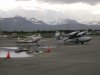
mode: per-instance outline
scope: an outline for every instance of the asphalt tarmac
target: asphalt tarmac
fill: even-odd
[[[41,45],[46,46],[53,46],[56,48],[50,48],[51,52],[45,52],[48,50],[45,48],[39,50],[43,50],[43,53],[41,54],[36,54],[32,57],[23,58],[7,59],[1,59],[0,57],[0,75],[100,75],[100,36],[92,36],[92,40],[89,42],[82,45],[83,44],[74,45],[76,44],[70,44],[64,45],[63,42],[56,41],[54,38],[50,38],[46,40],[49,40]],[[0,40],[0,47],[2,47],[7,46],[5,47],[17,46],[17,44],[13,42],[16,42],[16,40],[12,40],[14,39],[10,40]]]

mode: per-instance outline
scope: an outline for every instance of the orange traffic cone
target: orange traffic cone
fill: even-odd
[[[5,58],[10,59],[11,58],[10,55],[9,51],[8,50],[7,57]]]
[[[48,46],[47,53],[50,52],[51,52],[51,50]]]

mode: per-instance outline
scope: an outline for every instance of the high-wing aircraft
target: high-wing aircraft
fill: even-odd
[[[42,38],[40,34],[37,36],[38,35],[27,36],[26,38],[22,39],[19,37],[18,38],[18,43],[36,43],[37,45],[38,46],[39,46],[39,42],[43,39]]]
[[[14,58],[21,57],[19,58],[24,57],[32,57],[33,55],[33,51],[31,50],[26,49],[28,48],[15,47],[0,47],[0,58],[11,58],[9,57]]]
[[[78,44],[79,43],[84,44],[84,42],[87,42],[91,40],[93,38],[85,35],[88,33],[86,31],[78,32],[80,31],[71,32],[71,33],[67,35],[68,34],[63,35],[59,34],[61,33],[57,31],[55,34],[56,39],[58,40],[62,40],[64,43],[65,44],[71,42]]]
[[[0,50],[9,51],[13,51],[17,53],[29,51],[27,48],[17,47],[0,47]]]

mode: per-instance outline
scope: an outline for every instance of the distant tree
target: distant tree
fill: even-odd
[[[25,32],[24,31],[20,31],[20,34],[25,34]]]
[[[38,28],[37,33],[40,33],[40,30]]]
[[[88,32],[94,31],[92,29],[88,29]]]

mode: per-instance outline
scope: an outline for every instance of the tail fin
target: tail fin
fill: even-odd
[[[61,35],[59,31],[56,31],[55,36],[55,37],[57,40],[61,40],[62,39]]]
[[[83,31],[79,33],[78,32],[78,36],[83,36],[87,34],[87,31]]]
[[[38,36],[41,37],[41,34],[39,32]]]
[[[56,31],[55,36],[55,37],[60,36],[60,32],[58,31]]]
[[[18,42],[21,42],[22,40],[19,36],[18,38]]]

